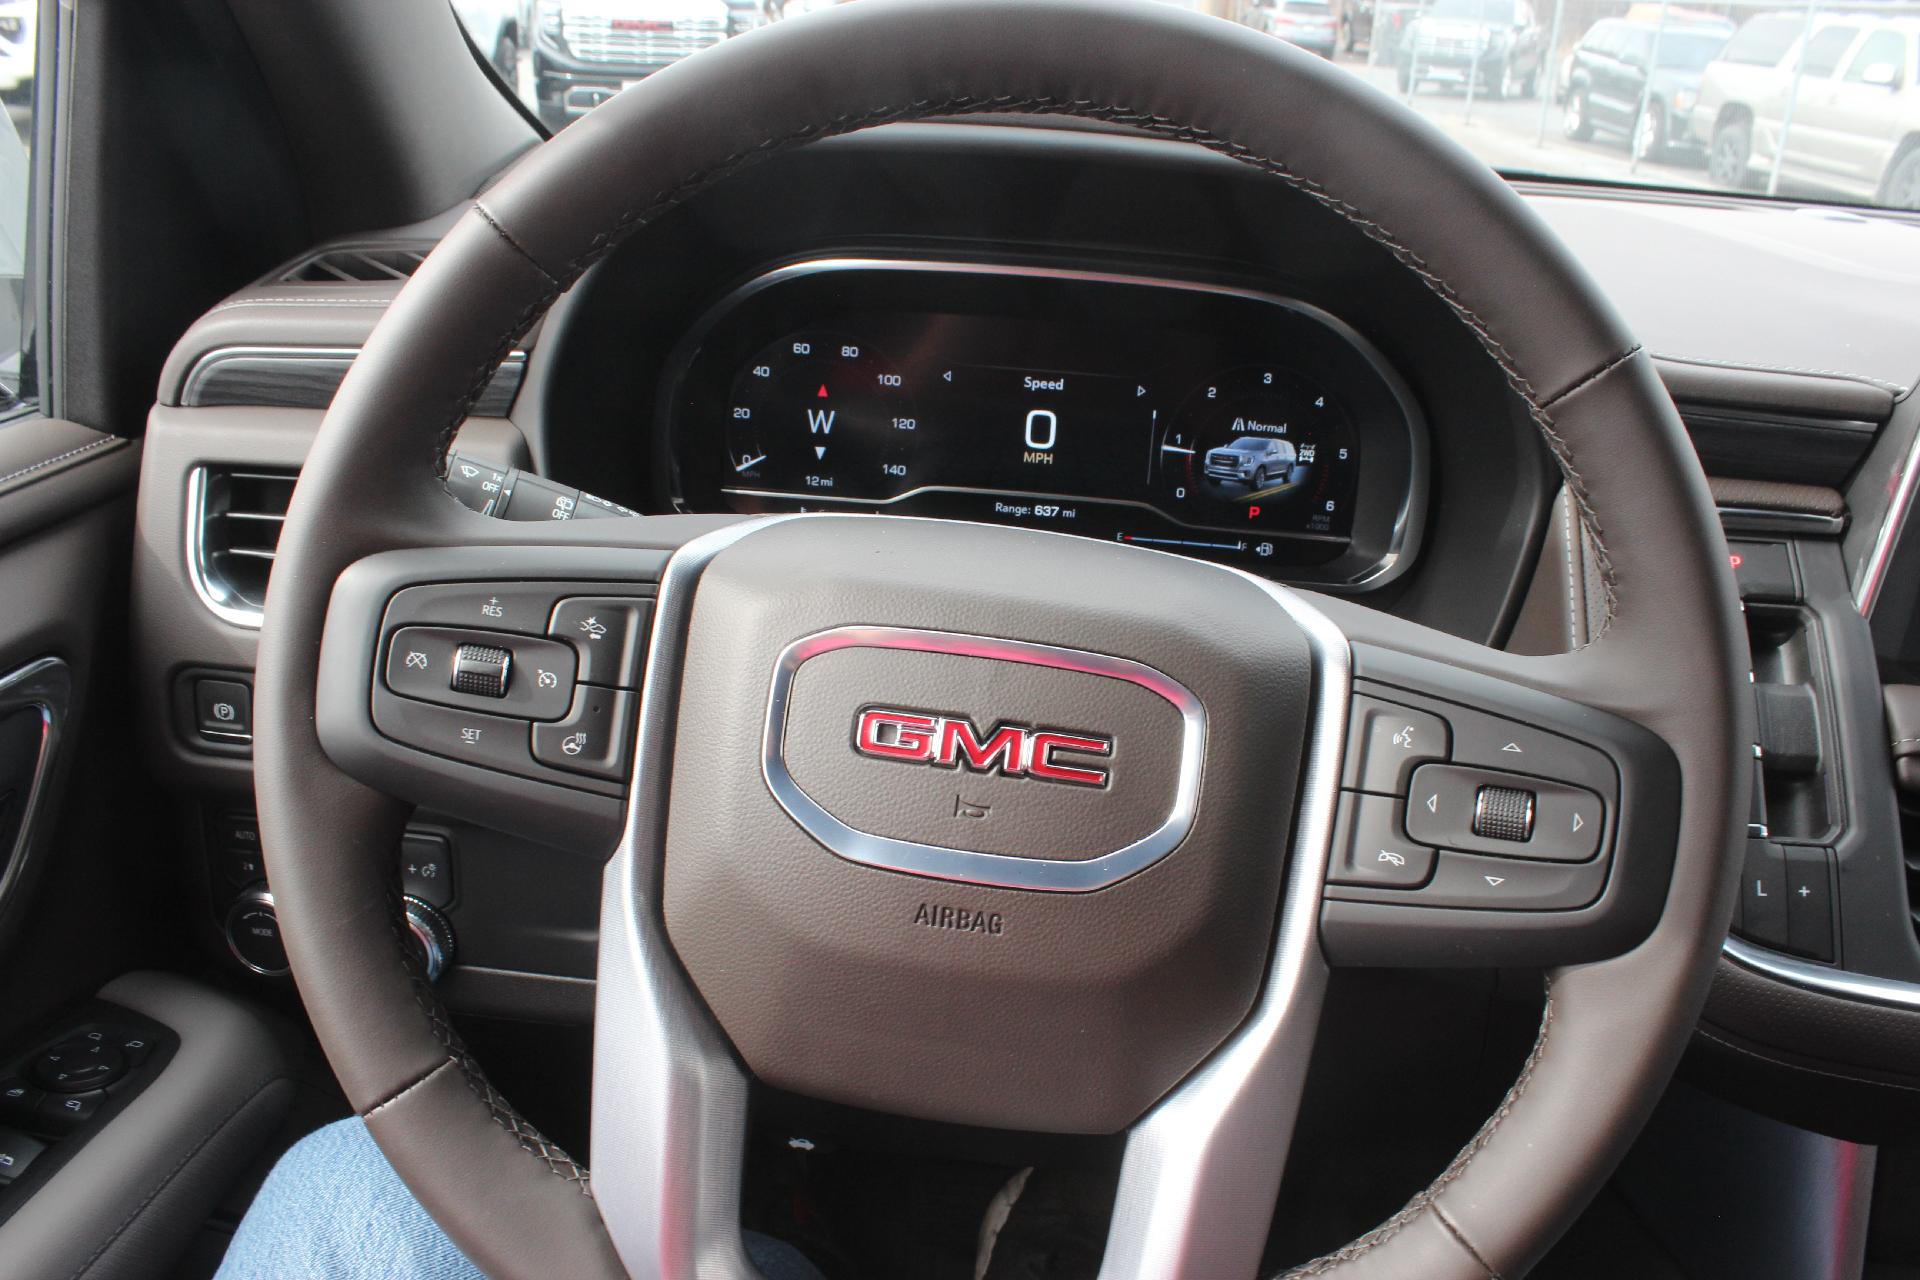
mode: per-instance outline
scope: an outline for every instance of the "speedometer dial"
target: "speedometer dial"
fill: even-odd
[[[864,499],[884,490],[904,488],[911,478],[911,445],[918,426],[908,388],[899,369],[859,339],[828,331],[793,334],[761,350],[736,377],[727,409],[726,432],[733,485],[746,490],[763,489],[817,495],[821,500],[851,493]]]
[[[1273,365],[1249,364],[1225,371],[1192,390],[1170,421],[1158,449],[1161,506],[1184,522],[1196,526],[1334,534],[1349,528],[1359,469],[1358,442],[1342,406],[1304,377]]]

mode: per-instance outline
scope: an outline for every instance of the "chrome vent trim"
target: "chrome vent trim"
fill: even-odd
[[[185,550],[189,581],[205,607],[217,617],[233,625],[253,629],[261,627],[266,587],[284,519],[298,473],[288,470],[201,465],[189,472]]]

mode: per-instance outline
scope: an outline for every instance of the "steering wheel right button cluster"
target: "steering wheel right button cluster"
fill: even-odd
[[[1677,810],[1672,752],[1644,727],[1590,705],[1415,655],[1357,644],[1347,752],[1321,919],[1322,947],[1337,964],[1560,964],[1615,955],[1642,939],[1664,900]]]
[[[1617,769],[1607,754],[1572,738],[1519,720],[1397,689],[1356,683],[1328,896],[1366,901],[1393,901],[1416,906],[1519,911],[1566,911],[1588,906],[1607,885],[1609,817],[1618,797]]]

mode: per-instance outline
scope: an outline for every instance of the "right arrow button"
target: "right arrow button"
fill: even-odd
[[[1542,851],[1529,855],[1570,860],[1585,860],[1599,850],[1604,825],[1604,809],[1600,797],[1586,790],[1572,787],[1541,788],[1537,796],[1532,844]]]

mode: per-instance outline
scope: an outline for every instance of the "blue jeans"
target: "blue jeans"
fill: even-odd
[[[407,1189],[358,1118],[333,1123],[303,1138],[276,1164],[237,1230],[215,1280],[291,1280],[294,1276],[333,1280],[486,1280],[481,1271],[468,1260]],[[766,1280],[819,1280],[820,1273],[793,1247],[768,1237],[745,1233],[746,1251]]]

